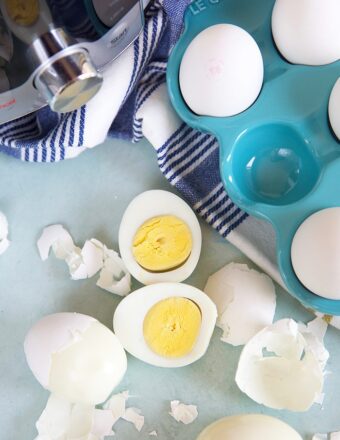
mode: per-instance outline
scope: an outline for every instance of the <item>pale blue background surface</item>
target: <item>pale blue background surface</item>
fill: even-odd
[[[6,213],[10,226],[11,247],[0,259],[0,438],[4,440],[34,440],[36,433],[34,424],[46,402],[48,394],[35,380],[25,362],[22,345],[25,334],[31,325],[43,315],[60,311],[76,311],[92,315],[111,328],[112,314],[120,298],[95,287],[95,278],[84,281],[70,281],[64,263],[52,257],[45,262],[40,261],[35,244],[43,227],[52,223],[63,223],[71,232],[76,242],[82,245],[87,238],[96,237],[117,250],[117,236],[120,219],[127,204],[135,195],[147,189],[158,188],[172,190],[158,170],[155,152],[146,142],[134,145],[118,141],[107,141],[103,146],[87,152],[75,160],[50,165],[24,164],[5,156],[0,156],[0,210]],[[313,432],[340,430],[340,406],[337,401],[340,390],[340,332],[331,328],[326,335],[326,344],[331,354],[328,369],[333,373],[327,377],[324,410],[316,405],[308,412],[303,414],[269,410],[254,403],[239,391],[233,379],[240,351],[219,341],[220,330],[216,330],[206,356],[193,365],[181,369],[169,370],[152,367],[129,356],[127,374],[117,391],[128,389],[134,396],[128,404],[141,408],[146,420],[144,429],[139,434],[128,422],[120,421],[115,428],[117,440],[150,439],[148,433],[155,429],[159,439],[194,440],[204,426],[225,415],[249,412],[262,412],[278,416],[299,430],[304,439],[310,439]],[[245,261],[244,257],[213,230],[203,224],[203,254],[195,273],[187,282],[202,288],[210,274],[232,260]],[[179,424],[168,415],[169,402],[174,399],[198,405],[199,418],[190,425]],[[285,317],[307,320],[311,317],[297,302],[277,286],[278,302],[276,318]]]

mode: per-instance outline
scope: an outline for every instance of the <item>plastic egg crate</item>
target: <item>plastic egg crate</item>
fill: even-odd
[[[314,294],[303,286],[295,275],[291,261],[291,244],[296,231],[302,222],[315,212],[329,207],[340,206],[340,143],[330,127],[328,116],[328,102],[333,87],[340,74],[340,62],[322,66],[293,65],[284,59],[278,51],[273,40],[271,28],[271,16],[275,0],[196,0],[188,8],[185,15],[185,30],[173,51],[169,62],[167,80],[172,103],[182,119],[191,126],[199,130],[209,132],[216,136],[220,145],[220,166],[221,176],[228,193],[235,203],[250,214],[268,220],[275,228],[277,240],[277,257],[282,277],[290,292],[306,306],[325,313],[340,315],[340,301],[327,299]],[[253,105],[244,112],[232,117],[215,117],[199,116],[192,112],[182,97],[179,84],[179,71],[182,58],[190,42],[202,31],[208,27],[220,23],[236,24],[251,34],[260,48],[264,63],[264,83],[259,96]]]

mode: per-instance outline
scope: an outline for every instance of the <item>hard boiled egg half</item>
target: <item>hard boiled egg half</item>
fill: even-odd
[[[58,313],[41,318],[29,331],[25,339],[24,348],[28,364],[34,375],[44,388],[73,403],[79,403],[95,405],[105,401],[124,376],[127,368],[127,361],[125,352],[121,344],[113,332],[94,318],[86,315],[74,313]]]
[[[217,316],[216,306],[205,293],[194,287],[179,283],[158,283],[138,289],[123,299],[118,306],[114,315],[113,324],[115,333],[126,350],[134,356],[147,363],[161,367],[181,367],[193,363],[204,355],[208,347],[214,328]]]
[[[138,195],[128,206],[122,218],[119,233],[119,246],[121,256],[129,272],[139,281],[144,284],[151,284],[159,282],[180,282],[189,277],[196,267],[200,256],[202,239],[199,223],[193,211],[183,200],[174,194],[161,190],[151,190]]]

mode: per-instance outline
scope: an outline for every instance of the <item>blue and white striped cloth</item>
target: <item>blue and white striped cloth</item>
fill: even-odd
[[[169,182],[179,190],[200,216],[219,232],[224,237],[233,243],[278,281],[280,281],[275,259],[275,236],[269,225],[248,216],[231,201],[224,189],[220,179],[218,157],[218,144],[213,136],[199,132],[187,126],[177,117],[170,104],[165,83],[168,54],[181,33],[183,14],[189,0],[155,0],[146,12],[146,24],[143,32],[133,45],[104,72],[104,85],[94,99],[80,109],[68,114],[58,115],[46,107],[37,112],[0,126],[0,150],[26,162],[54,162],[75,157],[86,149],[97,145],[104,141],[107,135],[118,138],[129,139],[136,143],[145,136],[157,151],[159,167]],[[68,0],[65,4],[65,8],[74,6],[74,1]],[[84,19],[83,30],[88,25]]]

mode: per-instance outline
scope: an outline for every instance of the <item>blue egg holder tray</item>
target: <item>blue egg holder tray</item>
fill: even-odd
[[[250,214],[267,220],[274,226],[277,240],[277,259],[282,277],[290,293],[308,307],[327,314],[340,315],[340,300],[332,300],[317,296],[303,286],[295,275],[291,261],[291,244],[296,231],[300,224],[313,213],[326,208],[340,206],[340,144],[329,123],[328,112],[329,97],[337,79],[340,75],[340,61],[323,66],[292,65],[281,56],[274,43],[271,30],[271,16],[275,0],[196,0],[189,5],[186,11],[184,32],[173,50],[168,64],[167,77],[168,88],[173,105],[181,118],[192,127],[215,135],[220,145],[220,173],[227,192],[236,204]],[[179,71],[182,58],[186,49],[195,36],[208,27],[219,23],[228,23],[240,26],[252,35],[261,50],[264,62],[264,82],[260,95],[254,104],[241,114],[231,117],[215,117],[199,116],[192,112],[183,99],[179,84]]]

